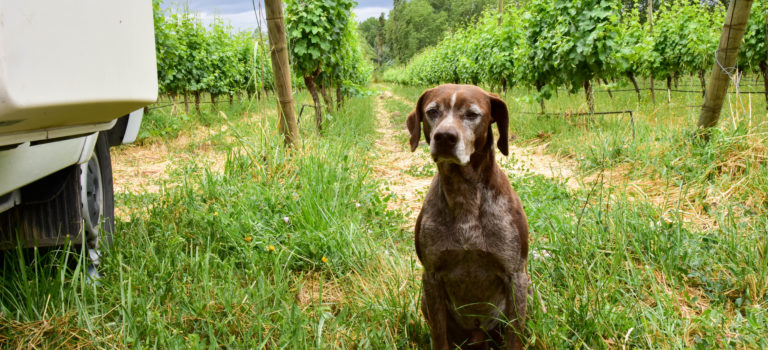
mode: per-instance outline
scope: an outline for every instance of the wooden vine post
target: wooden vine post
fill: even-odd
[[[738,51],[744,36],[747,22],[753,2],[752,0],[732,0],[729,5],[718,48],[715,54],[715,59],[707,88],[704,103],[701,110],[698,122],[698,129],[704,129],[709,128],[717,124],[730,80],[730,74],[736,74],[734,68],[738,58]],[[707,132],[699,134],[706,138]]]
[[[298,131],[297,120],[293,103],[292,90],[287,47],[286,42],[286,34],[282,11],[282,1],[278,0],[265,0],[268,33],[270,46],[270,51],[274,82],[279,104],[279,114],[278,127],[284,138],[285,145],[292,145],[298,141]]]

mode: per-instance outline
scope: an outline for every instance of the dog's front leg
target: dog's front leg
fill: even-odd
[[[527,293],[530,282],[529,278],[525,272],[513,273],[509,283],[510,289],[507,294],[506,309],[505,311],[507,319],[507,323],[505,329],[505,345],[506,349],[514,349],[516,350],[523,349],[523,339],[525,328],[525,322],[527,310]]]
[[[443,287],[434,274],[426,271],[422,275],[422,311],[427,321],[432,339],[433,349],[438,350],[448,350],[449,348],[447,333],[447,324],[446,295]]]

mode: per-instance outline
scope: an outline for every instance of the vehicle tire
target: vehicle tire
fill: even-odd
[[[108,141],[106,133],[99,133],[92,157],[87,162],[80,165],[78,170],[79,176],[80,203],[83,223],[83,231],[84,235],[82,241],[85,246],[80,248],[87,252],[90,263],[88,270],[91,277],[96,275],[102,253],[110,248],[113,240],[114,224],[114,198],[111,160]]]
[[[69,240],[77,242],[73,247],[77,252],[84,251],[87,259],[88,271],[91,276],[98,276],[97,269],[102,253],[108,250],[111,245],[114,228],[114,203],[111,160],[107,135],[103,133],[99,133],[91,158],[83,164],[71,166],[49,175],[21,189],[22,204],[0,214],[0,237],[5,241],[15,241],[18,236],[24,249],[36,246],[44,249],[62,245]]]

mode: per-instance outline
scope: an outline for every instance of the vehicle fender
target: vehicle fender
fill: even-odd
[[[85,137],[85,141],[79,157],[77,163],[82,164],[88,161],[92,156],[93,152],[98,136],[98,131]]]
[[[131,143],[135,141],[138,135],[140,127],[143,117],[143,109],[139,109],[132,112],[128,115],[128,121],[126,127],[125,132],[122,139],[122,144]]]

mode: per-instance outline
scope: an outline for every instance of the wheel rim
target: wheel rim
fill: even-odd
[[[97,273],[96,268],[99,264],[100,255],[98,244],[100,230],[102,226],[104,208],[103,197],[103,185],[101,173],[101,167],[97,156],[94,154],[88,162],[81,165],[81,203],[84,231],[83,243],[86,245],[88,257],[91,261],[91,265],[88,269],[90,274],[95,276]]]
[[[103,214],[103,187],[101,173],[101,168],[98,159],[94,156],[86,163],[82,165],[81,180],[81,194],[83,213],[83,217],[85,224],[85,233],[98,235],[99,230],[101,226],[101,221]]]

